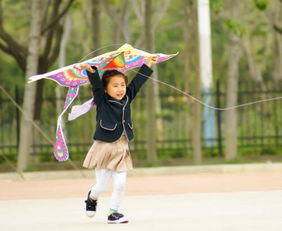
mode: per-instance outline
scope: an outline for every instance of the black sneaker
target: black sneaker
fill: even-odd
[[[125,218],[123,214],[116,212],[113,213],[108,216],[108,224],[115,224],[128,223],[128,220]]]
[[[85,200],[86,206],[86,214],[88,217],[92,217],[94,216],[96,212],[97,200],[94,200],[90,198],[90,195],[91,191],[89,191],[87,198],[87,200]]]

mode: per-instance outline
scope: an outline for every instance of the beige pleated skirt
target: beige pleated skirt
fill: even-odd
[[[125,136],[121,136],[117,141],[113,142],[106,142],[95,140],[93,144],[87,154],[85,159],[83,163],[83,167],[88,168],[109,169],[115,171],[125,171],[129,170],[133,168],[132,159],[129,151],[128,142],[127,138]]]

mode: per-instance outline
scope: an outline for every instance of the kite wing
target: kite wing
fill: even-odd
[[[82,62],[87,63],[98,68],[99,74],[108,69],[115,69],[122,72],[141,66],[146,63],[148,58],[153,56],[157,57],[156,63],[165,61],[177,55],[179,53],[167,55],[160,53],[151,53],[135,48],[128,44],[124,44],[124,45],[115,51],[109,52]],[[55,81],[59,84],[66,87],[75,87],[89,83],[86,70],[77,68],[80,63],[76,63],[47,73],[33,76],[29,78],[29,82],[38,81],[36,80],[47,78]]]

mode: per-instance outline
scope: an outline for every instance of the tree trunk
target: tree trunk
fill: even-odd
[[[183,0],[184,19],[183,34],[183,38],[185,42],[185,45],[183,53],[184,73],[184,82],[185,92],[191,92],[196,89],[195,94],[196,98],[201,97],[199,77],[198,76],[198,37],[194,37],[197,35],[197,3],[193,0]],[[200,163],[202,154],[201,145],[202,147],[201,138],[201,106],[196,103],[191,105],[191,101],[187,100],[187,109],[190,108],[190,109],[185,111],[186,116],[184,118],[185,129],[187,130],[187,137],[191,137],[192,141],[193,155],[193,161],[196,163]]]
[[[34,107],[36,88],[36,83],[30,84],[26,83],[25,88],[23,106],[23,112],[21,122],[20,135],[18,165],[17,164],[18,171],[22,172],[27,168],[28,164],[28,160],[30,151],[30,147],[32,142],[32,123],[34,112]],[[42,0],[32,0],[31,19],[31,27],[29,41],[27,62],[26,73],[26,79],[31,76],[37,74],[38,61],[39,57],[39,47],[41,31],[41,24],[43,12],[42,11],[42,6],[44,5]]]
[[[150,25],[152,44],[150,51],[155,51],[155,34],[158,26],[160,22],[166,13],[171,2],[171,0],[166,0],[162,2],[161,2],[157,5],[155,13],[155,17],[153,17],[153,13],[151,11],[150,20]],[[141,7],[139,6],[138,1],[133,1],[133,9],[137,17],[142,25],[146,24],[145,23],[146,17],[144,14],[146,14],[146,8],[144,13],[143,7],[144,9],[146,5],[146,1],[142,1],[141,3]],[[153,82],[153,86],[155,110],[155,114],[159,114],[161,111],[161,101],[159,98],[159,86],[157,82]],[[156,121],[157,136],[159,140],[163,139],[163,122],[161,118],[157,118]],[[154,78],[158,80],[158,71],[157,66],[154,66]],[[142,41],[142,37],[144,37],[145,36],[140,36],[140,38],[136,41],[135,46],[139,47],[139,45]],[[153,20],[151,19],[154,18]]]
[[[59,61],[59,65],[60,67],[64,67],[66,64],[66,49],[70,36],[72,30],[72,26],[71,17],[68,15],[66,15],[66,17],[64,21],[64,27],[62,39],[60,45]],[[57,114],[60,114],[62,112],[64,104],[65,103],[61,101],[62,97],[62,88],[60,85],[56,85],[55,91],[56,99],[56,108]]]
[[[281,41],[282,37],[281,34],[275,33],[274,34],[274,48],[275,46],[274,53],[274,63],[273,78],[276,83],[280,80],[282,80],[282,66],[281,68],[282,60],[282,48]]]
[[[40,127],[40,123],[41,111],[43,102],[43,98],[44,80],[39,80],[37,83],[35,93],[36,91],[35,96],[34,109],[33,122],[39,127]],[[30,153],[32,158],[29,160],[32,162],[38,163],[39,161],[39,156],[34,154],[39,153],[40,149],[38,145],[40,144],[40,137],[41,139],[40,132],[34,126],[33,128],[32,135],[32,139],[31,146],[33,146],[33,148]],[[38,73],[40,72],[35,72]]]
[[[240,39],[236,36],[232,34],[231,41],[231,48],[229,60],[228,71],[227,95],[227,108],[232,106],[237,105],[238,89],[239,62],[242,52],[242,48],[240,43]],[[234,160],[237,155],[237,113],[236,109],[232,110],[225,111],[225,119],[226,141],[226,160]]]
[[[184,67],[183,70],[184,76],[183,74],[184,84],[184,91],[188,93],[190,91],[189,76],[189,69],[191,62],[190,64],[189,54],[191,45],[190,44],[191,41],[189,35],[189,29],[191,30],[190,18],[192,22],[193,19],[192,15],[193,9],[193,2],[184,0],[183,3],[184,16],[183,19],[184,24],[183,29],[183,41],[186,41],[184,45],[183,54],[183,63]],[[186,139],[188,139],[190,134],[191,134],[190,123],[191,117],[190,110],[188,110],[189,106],[189,103],[187,103],[187,107],[185,107],[184,113],[186,115],[183,120],[185,131],[186,129],[185,138]],[[188,99],[187,102],[189,102]],[[187,153],[188,155],[188,150]]]
[[[149,163],[153,163],[157,161],[156,144],[156,128],[155,120],[156,122],[155,115],[155,98],[154,93],[153,82],[152,80],[148,80],[146,85],[146,93],[147,115],[147,160]],[[145,49],[150,50],[152,50],[152,42],[151,17],[152,14],[151,9],[151,0],[145,0],[145,16],[144,14],[145,20]]]
[[[101,41],[100,36],[101,38],[100,31],[100,14],[101,10],[100,5],[100,0],[92,0],[91,8],[92,10],[91,18],[92,28],[93,33],[90,34],[92,34],[92,38],[94,50],[97,50],[101,45]],[[95,55],[96,55],[100,54],[99,50]]]
[[[193,156],[193,160],[195,164],[200,164],[202,161],[202,121],[201,104],[197,103],[195,103],[194,106],[194,113],[193,124],[194,122],[192,137]],[[195,90],[195,96],[197,99],[201,99],[201,79],[199,78],[197,78],[197,82]]]
[[[155,114],[160,114],[161,112],[161,101],[159,95],[159,86],[158,82],[153,81],[153,88],[155,103]],[[163,127],[163,123],[162,118],[157,118],[156,121],[156,127],[157,131],[156,138],[159,138],[157,139],[162,140],[163,138],[163,132],[164,134]],[[157,81],[158,79],[158,68],[156,64],[153,68],[154,72],[154,77]],[[155,41],[152,45],[153,47],[153,51],[155,51]],[[155,36],[153,33],[152,37],[155,38]]]
[[[246,52],[248,64],[250,75],[252,79],[259,83],[260,83],[261,90],[264,91],[266,90],[266,88],[264,84],[260,69],[258,65],[257,65],[253,54],[252,53],[251,45],[250,42],[250,38],[246,37],[248,38],[243,39],[243,44]]]
[[[72,24],[71,17],[68,15],[66,15],[64,22],[64,27],[62,39],[60,45],[59,61],[59,65],[60,67],[64,67],[66,64],[66,49],[70,36],[72,29]],[[56,110],[58,116],[63,110],[64,102],[63,100],[62,102],[62,88],[60,85],[56,85],[55,89],[56,101]],[[65,130],[65,135],[67,138],[66,130],[64,129],[65,125],[63,117],[62,120],[62,129]]]
[[[105,7],[107,13],[112,20],[112,21],[114,25],[113,29],[113,33],[114,43],[120,43],[126,41],[124,42],[130,43],[130,33],[128,24],[129,16],[128,6],[129,4],[129,0],[123,0],[121,4],[117,6],[119,7],[117,8],[113,7],[111,3],[108,1],[102,1],[102,2]]]

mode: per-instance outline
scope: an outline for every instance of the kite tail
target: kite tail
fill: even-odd
[[[75,119],[91,110],[92,107],[94,106],[95,102],[94,98],[91,98],[91,99],[87,101],[81,105],[76,105],[72,107],[71,111],[68,116],[68,120],[70,121]]]
[[[62,126],[62,117],[63,115],[67,110],[71,104],[77,96],[79,91],[79,87],[78,86],[76,87],[69,87],[69,88],[65,102],[64,106],[64,110],[62,112],[59,116],[57,121],[57,125],[56,138],[54,145],[54,150],[53,148],[55,158],[59,161],[66,161],[69,157],[69,153],[64,136]]]

